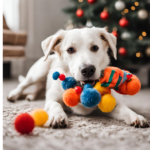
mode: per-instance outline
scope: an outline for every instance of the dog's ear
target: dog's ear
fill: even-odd
[[[117,50],[116,46],[117,42],[117,38],[112,34],[106,31],[108,30],[105,28],[98,28],[98,29],[100,32],[100,38],[108,43],[110,47],[112,50],[114,58],[117,59]]]
[[[64,36],[65,32],[65,30],[59,30],[58,32],[51,36],[47,38],[43,41],[42,40],[41,46],[45,55],[45,59],[44,60],[46,61],[49,55],[51,50],[55,51],[59,53],[59,55],[61,55],[59,47],[60,47],[60,44]]]

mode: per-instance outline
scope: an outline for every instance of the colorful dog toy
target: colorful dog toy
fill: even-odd
[[[16,118],[14,122],[15,129],[20,133],[24,134],[28,134],[28,133],[32,132],[32,131],[34,128],[34,121],[32,117],[27,113],[21,113],[23,114],[19,114]]]
[[[36,109],[31,112],[31,116],[33,117],[35,125],[37,126],[41,126],[45,124],[48,119],[48,114],[42,109]]]
[[[14,124],[16,131],[17,131],[22,134],[27,134],[31,132],[32,132],[33,128],[34,130],[35,125],[37,126],[41,126],[45,124],[48,119],[48,114],[42,109],[35,109],[32,113],[31,111],[31,115],[27,113],[23,113],[18,115],[15,120],[14,123]]]
[[[66,105],[70,107],[76,106],[80,101],[83,106],[88,107],[93,107],[97,105],[102,112],[106,112],[106,113],[110,112],[114,109],[116,105],[116,101],[114,97],[111,94],[111,90],[109,89],[115,89],[118,93],[123,94],[135,95],[140,89],[141,85],[139,79],[134,75],[128,72],[115,67],[109,67],[104,70],[103,75],[100,79],[100,82],[97,82],[94,87],[90,84],[86,84],[83,86],[72,77],[65,77],[65,75],[61,74],[58,72],[53,73],[53,79],[56,80],[59,78],[62,82],[62,86],[64,90],[66,90],[63,95],[63,100]]]
[[[100,78],[100,82],[102,83],[102,86],[112,88],[114,88],[118,93],[123,94],[134,95],[139,92],[140,88],[141,88],[141,84],[138,78],[134,75],[127,71],[119,69],[120,68],[114,67],[109,67],[104,70],[103,77]]]

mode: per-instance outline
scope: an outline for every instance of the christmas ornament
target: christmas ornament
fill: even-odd
[[[100,13],[100,18],[103,20],[107,20],[109,17],[109,13],[106,11],[104,11]]]
[[[122,33],[121,36],[122,39],[125,40],[129,39],[131,36],[131,34],[130,33],[125,31],[125,32]]]
[[[116,1],[115,5],[114,5],[117,11],[118,10],[119,11],[124,10],[126,5],[125,4],[123,1],[119,0],[120,1]]]
[[[118,51],[119,55],[122,56],[126,56],[127,52],[127,51],[124,47],[120,47]]]
[[[78,17],[82,17],[84,15],[84,11],[82,9],[78,9],[76,12],[76,14]]]
[[[148,12],[146,10],[142,9],[138,11],[138,15],[139,19],[143,20],[148,18]]]
[[[96,0],[87,0],[88,2],[88,3],[92,4],[96,2]]]
[[[125,18],[121,18],[123,19],[120,19],[119,24],[121,27],[125,28],[129,25],[129,21]]]
[[[147,3],[150,3],[150,0],[147,0]]]
[[[150,56],[150,45],[146,50],[146,54],[149,58]]]
[[[119,36],[119,35],[115,29],[114,31],[113,29],[112,34],[118,38]]]
[[[87,28],[88,27],[92,27],[93,25],[91,21],[89,19],[86,23]]]

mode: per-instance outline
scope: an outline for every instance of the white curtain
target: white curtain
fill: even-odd
[[[3,12],[7,23],[10,29],[15,31],[19,30],[20,25],[19,22],[20,24],[19,15],[19,4],[20,0],[3,0]]]

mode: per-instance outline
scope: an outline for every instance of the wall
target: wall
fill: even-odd
[[[27,31],[28,35],[28,39],[26,47],[26,57],[25,61],[21,60],[12,62],[12,72],[13,76],[18,76],[18,74],[22,74],[25,75],[33,63],[38,59],[43,56],[43,53],[41,47],[41,41],[45,39],[47,37],[53,34],[58,30],[61,28],[64,28],[64,26],[67,21],[67,17],[62,11],[62,9],[66,7],[68,5],[70,5],[69,0],[20,0],[19,11],[20,9],[20,22],[19,29]]]

